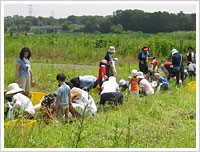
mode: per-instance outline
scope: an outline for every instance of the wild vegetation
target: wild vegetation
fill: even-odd
[[[138,54],[144,44],[148,45],[150,49],[150,55],[156,56],[158,60],[162,62],[171,59],[171,51],[174,47],[181,53],[186,54],[188,46],[196,48],[196,39],[195,32],[180,32],[165,33],[151,34],[146,34],[138,32],[132,32],[125,34],[76,34],[58,34],[36,35],[30,35],[26,36],[22,34],[18,34],[11,36],[7,34],[5,36],[5,60],[8,58],[17,58],[21,49],[25,46],[29,47],[31,49],[32,55],[31,61],[34,62],[57,63],[68,63],[94,65],[98,65],[99,61],[103,59],[110,45],[114,45],[116,49],[116,53],[114,56],[119,58],[119,64],[123,64],[125,63],[130,64],[135,62]]]
[[[59,124],[53,121],[48,125],[41,123],[37,123],[37,125],[30,129],[21,128],[19,124],[15,126],[11,126],[5,130],[4,137],[4,144],[6,148],[196,148],[196,92],[187,88],[187,83],[196,79],[186,79],[185,85],[177,89],[173,80],[170,81],[170,90],[162,93],[146,97],[133,97],[129,96],[124,93],[124,105],[115,107],[106,103],[105,112],[98,112],[96,116],[92,117],[86,117],[68,124]],[[138,69],[137,55],[144,44],[148,45],[150,49],[150,54],[157,57],[160,65],[163,61],[170,60],[171,49],[176,48],[185,56],[188,46],[196,47],[195,32],[181,32],[150,34],[145,34],[137,32],[126,34],[79,34],[31,35],[25,36],[21,34],[11,36],[5,34],[4,55],[4,87],[7,91],[7,85],[15,81],[15,72],[16,60],[22,47],[26,46],[30,48],[32,53],[31,61],[35,79],[35,86],[32,91],[51,93],[56,91],[58,87],[55,76],[59,73],[63,73],[67,76],[67,80],[80,75],[90,74],[96,76],[98,75],[98,65],[100,60],[103,59],[110,45],[116,46],[116,54],[112,55],[119,58],[117,65],[118,74],[116,76],[118,81],[122,78],[127,80],[131,70],[134,68]],[[96,65],[93,69],[88,69],[70,68],[67,66],[63,66],[52,64],[45,64],[37,65],[36,62],[49,63],[62,63],[73,64]],[[99,102],[99,96],[91,91],[90,93],[96,102]]]

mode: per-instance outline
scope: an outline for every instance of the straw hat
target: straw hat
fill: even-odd
[[[119,85],[122,86],[126,84],[126,81],[123,79],[122,78],[119,82]]]
[[[115,53],[115,47],[114,46],[110,46],[109,50],[107,51],[110,53]]]
[[[136,69],[134,69],[131,71],[131,75],[132,77],[137,76],[137,72],[138,73]]]
[[[175,49],[172,49],[172,54],[173,56],[176,52],[177,53],[179,52]]]
[[[8,85],[8,92],[7,90],[6,95],[12,94],[22,91],[24,91],[24,89],[21,89],[17,83],[10,83],[12,84]]]
[[[143,72],[139,72],[136,74],[138,74],[137,78],[143,79],[144,77]]]
[[[154,76],[155,78],[159,80],[160,78],[160,77],[159,73],[155,73]]]

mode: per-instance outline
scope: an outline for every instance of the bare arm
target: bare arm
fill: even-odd
[[[16,64],[16,78],[15,82],[18,83],[19,81],[18,76],[19,78],[19,70],[21,65],[20,64]]]
[[[60,97],[61,96],[57,95],[55,106],[55,110],[57,113],[59,103],[60,101]]]
[[[186,62],[189,63],[191,62],[189,61],[187,55],[186,58]]]

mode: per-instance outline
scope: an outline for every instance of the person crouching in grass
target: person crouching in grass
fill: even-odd
[[[64,74],[63,75],[62,73],[57,75],[57,80],[60,86],[58,89],[57,94],[56,102],[54,108],[55,112],[57,113],[57,117],[59,121],[64,122],[68,122],[69,120],[68,113],[69,115],[69,104],[71,104],[71,99],[70,88],[65,82],[66,78]],[[67,98],[68,96],[68,100]],[[63,118],[64,117],[66,118]]]
[[[168,90],[169,88],[169,82],[168,82],[166,78],[165,80],[165,78],[160,76],[159,73],[155,73],[154,75],[156,80],[158,81],[157,84],[157,90],[159,93],[159,90]]]
[[[139,79],[137,77],[137,70],[135,69],[134,68],[131,72],[131,74],[132,78],[130,79],[129,84],[130,84],[129,87],[130,94],[134,95],[138,95],[139,93],[139,89],[138,85]]]
[[[149,95],[154,94],[154,90],[151,85],[144,77],[143,72],[138,72],[137,76],[138,74],[137,78],[139,79],[139,85],[142,89],[143,90],[138,93],[145,95]]]

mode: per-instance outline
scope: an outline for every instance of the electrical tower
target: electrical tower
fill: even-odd
[[[51,17],[54,17],[54,11],[52,9],[51,13]]]
[[[33,5],[29,4],[31,5],[27,5],[29,6],[28,11],[29,16],[32,16],[33,12]]]

